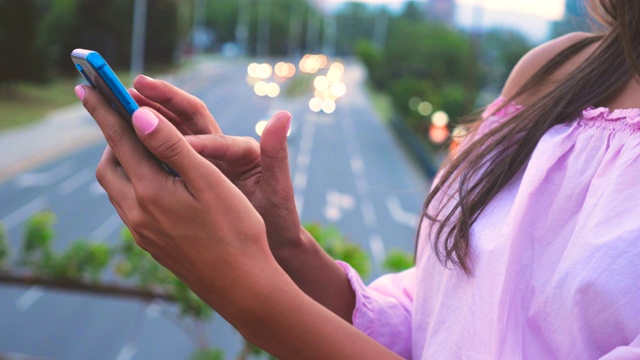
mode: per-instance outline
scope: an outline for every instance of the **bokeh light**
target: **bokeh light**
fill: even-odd
[[[434,126],[440,127],[444,127],[448,125],[449,121],[449,117],[447,113],[443,111],[438,111],[434,112],[431,118],[431,121]]]
[[[323,100],[317,97],[313,97],[309,102],[309,108],[314,112],[320,112],[322,109],[323,104]]]
[[[266,95],[272,98],[273,98],[277,97],[280,93],[280,87],[277,83],[271,82],[273,83],[268,83],[266,89]]]
[[[424,116],[428,116],[432,113],[433,109],[433,108],[432,104],[426,101],[424,101],[419,103],[417,109],[420,115]]]
[[[448,139],[449,135],[449,131],[447,127],[437,126],[431,126],[429,130],[429,139],[433,142],[437,144],[441,144],[443,143]]]
[[[329,114],[333,113],[336,109],[336,104],[333,100],[329,99],[324,99],[326,100],[322,101],[322,105],[321,107],[322,111],[328,114]]]
[[[262,134],[268,123],[269,122],[265,120],[262,120],[258,121],[255,127],[256,134],[259,136],[262,136]]]

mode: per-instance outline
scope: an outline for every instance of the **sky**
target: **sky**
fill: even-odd
[[[458,3],[470,5],[479,4],[483,5],[485,8],[493,10],[520,12],[530,15],[543,17],[549,20],[558,20],[562,18],[564,14],[564,10],[565,0],[537,0],[533,1],[529,0],[457,0]]]
[[[557,20],[563,17],[565,0],[457,0],[458,3],[466,5],[480,4],[486,8],[493,10],[521,12],[530,15],[539,16],[551,20]],[[358,1],[373,4],[389,4],[393,6],[399,6],[407,0],[356,0]],[[323,0],[322,2],[334,5],[348,1],[346,0]]]

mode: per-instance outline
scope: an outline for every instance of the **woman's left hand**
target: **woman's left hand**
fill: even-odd
[[[110,200],[140,246],[197,292],[201,289],[208,292],[215,291],[220,286],[228,286],[229,275],[243,276],[242,272],[248,267],[270,266],[275,265],[268,248],[263,220],[244,195],[213,165],[193,150],[182,135],[168,120],[150,108],[142,107],[133,114],[134,131],[107,103],[95,90],[83,85],[78,91],[85,106],[97,122],[106,137],[108,144],[97,170],[97,178],[108,194]],[[175,169],[182,177],[173,177],[162,168],[160,160]]]

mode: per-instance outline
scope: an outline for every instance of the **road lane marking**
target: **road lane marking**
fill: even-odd
[[[130,360],[133,358],[137,351],[137,347],[135,344],[129,343],[128,343],[121,349],[116,358],[116,360]]]
[[[360,207],[365,225],[369,231],[374,231],[378,223],[371,195],[370,187],[366,175],[366,169],[364,161],[361,155],[361,151],[357,140],[357,136],[351,120],[353,117],[349,111],[346,116],[343,116],[340,122],[342,126],[351,170],[352,172],[357,194],[360,200]]]
[[[94,196],[99,196],[106,195],[107,193],[97,181],[96,181],[92,183],[89,188],[89,193]]]
[[[373,203],[370,198],[366,198],[361,201],[361,209],[363,218],[366,225],[368,229],[372,230],[376,228],[378,223],[377,224],[377,219],[374,206],[373,207]]]
[[[384,244],[381,237],[377,234],[372,234],[369,238],[369,246],[372,254],[372,258],[376,269],[381,269],[382,266],[386,257],[386,252]]]
[[[325,196],[326,200],[326,204],[323,213],[325,217],[329,220],[333,222],[340,220],[343,216],[344,212],[351,210],[355,207],[355,200],[353,196],[347,193],[341,193],[332,189],[327,191]]]
[[[114,213],[105,221],[89,236],[89,240],[102,241],[107,240],[108,236],[120,229],[123,225],[118,213]]]
[[[67,195],[78,189],[82,186],[90,182],[95,179],[94,172],[94,168],[85,168],[85,169],[75,174],[64,181],[58,187],[60,194]]]
[[[402,205],[398,197],[393,195],[388,195],[386,201],[387,207],[393,219],[400,224],[408,226],[415,229],[418,223],[419,216],[413,213],[405,211],[402,207]]]
[[[46,200],[44,196],[39,196],[33,200],[1,219],[0,220],[4,226],[6,231],[8,231],[15,226],[25,221],[30,217],[40,211],[44,210],[48,205]]]
[[[157,300],[153,300],[147,307],[145,311],[145,313],[148,319],[155,319],[159,317],[162,312],[164,305],[163,301]]]
[[[14,179],[16,187],[21,188],[25,188],[41,186],[49,186],[73,172],[73,167],[70,162],[66,162],[50,170],[42,172],[30,172],[19,175]]]
[[[25,293],[16,300],[15,306],[18,311],[23,312],[27,310],[45,294],[44,290],[37,286],[33,286],[28,289]]]

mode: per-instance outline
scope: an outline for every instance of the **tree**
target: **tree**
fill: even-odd
[[[36,28],[41,12],[41,8],[37,0],[23,0],[19,1],[9,0],[0,0],[0,54],[4,54],[0,58],[0,85],[9,86],[21,80],[39,81],[45,79],[45,63],[37,47],[36,36]]]
[[[488,89],[494,92],[499,92],[506,81],[510,73],[513,68],[523,55],[531,49],[532,45],[524,35],[516,30],[508,29],[494,28],[483,34],[480,40],[480,52],[479,56],[481,73],[481,83],[483,88]]]
[[[176,277],[156,262],[148,253],[137,246],[129,230],[123,229],[120,243],[112,247],[100,242],[81,239],[74,242],[64,251],[55,251],[52,246],[56,235],[52,229],[57,217],[51,211],[45,211],[35,215],[26,222],[23,242],[16,261],[11,262],[6,234],[0,225],[0,283],[6,283],[24,285],[36,285],[65,290],[87,292],[98,295],[134,298],[143,301],[158,299],[175,302],[180,307],[181,319],[185,328],[192,329],[196,349],[191,359],[204,360],[218,360],[225,357],[221,350],[211,348],[204,334],[204,323],[211,320],[213,311]],[[370,259],[360,247],[351,242],[334,226],[324,226],[317,223],[304,225],[324,249],[333,257],[351,264],[363,277],[367,276],[371,267]],[[393,252],[387,263],[390,269],[399,270],[406,266],[409,255]],[[245,341],[245,345],[238,359],[242,359],[271,356]],[[105,282],[102,278],[109,268],[120,278],[114,282]]]

